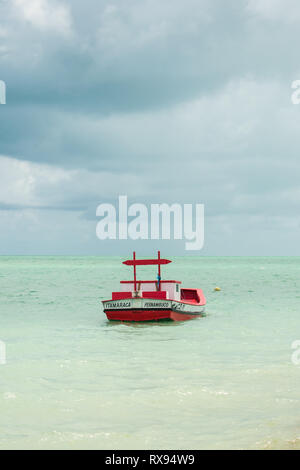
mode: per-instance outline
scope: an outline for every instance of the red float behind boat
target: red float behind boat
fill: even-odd
[[[133,266],[134,270],[134,281],[121,281],[121,291],[112,293],[112,300],[102,301],[104,310],[109,320],[132,322],[167,320],[180,321],[192,319],[204,315],[205,309],[206,299],[201,289],[194,289],[180,288],[181,281],[171,280],[161,280],[161,265],[167,264],[172,261],[160,258],[160,251],[157,259],[153,259],[137,260],[134,251],[132,260],[123,261],[123,264]],[[143,265],[158,265],[158,271],[157,280],[137,280],[136,271],[136,266]]]

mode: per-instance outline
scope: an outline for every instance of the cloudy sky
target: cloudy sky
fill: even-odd
[[[103,202],[116,203],[119,194],[127,194],[130,202],[205,203],[205,247],[198,255],[300,255],[300,183],[300,107],[291,103],[292,82],[300,78],[300,0],[0,0],[0,77],[7,85],[7,105],[0,105],[0,254],[126,254],[132,247],[132,242],[101,241],[96,238],[96,207]],[[184,242],[172,242],[159,245],[168,252],[184,254]],[[139,241],[138,250],[148,252],[159,247],[156,242]]]

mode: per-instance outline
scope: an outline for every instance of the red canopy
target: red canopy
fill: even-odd
[[[122,263],[129,266],[148,265],[161,265],[171,263],[171,260],[163,259],[144,259],[136,260],[132,259],[134,260],[127,260]]]

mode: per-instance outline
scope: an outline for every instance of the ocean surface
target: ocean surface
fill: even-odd
[[[174,258],[174,262],[163,269],[162,277],[181,280],[186,287],[201,287],[207,296],[207,315],[203,318],[181,323],[122,324],[107,322],[100,300],[110,298],[112,290],[119,290],[119,280],[131,278],[131,269],[122,265],[120,258],[82,257],[0,257],[0,340],[5,341],[7,363],[0,366],[0,449],[300,449],[300,365],[294,365],[291,359],[293,342],[300,339],[300,258],[238,258]],[[153,267],[139,268],[140,278],[152,278]],[[213,291],[216,286],[221,288],[220,292]]]

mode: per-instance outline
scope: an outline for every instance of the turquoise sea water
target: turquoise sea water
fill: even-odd
[[[300,441],[300,368],[291,362],[291,343],[300,338],[300,258],[177,258],[162,271],[163,276],[182,280],[185,287],[202,287],[207,297],[207,317],[181,323],[122,324],[107,322],[99,300],[111,297],[111,290],[118,290],[118,280],[130,278],[131,270],[121,264],[118,258],[78,257],[0,257],[0,340],[5,341],[7,350],[7,365],[0,365],[0,449],[151,449],[298,448]],[[138,270],[142,277],[148,278],[152,267]],[[221,287],[221,292],[213,291],[216,285]]]

